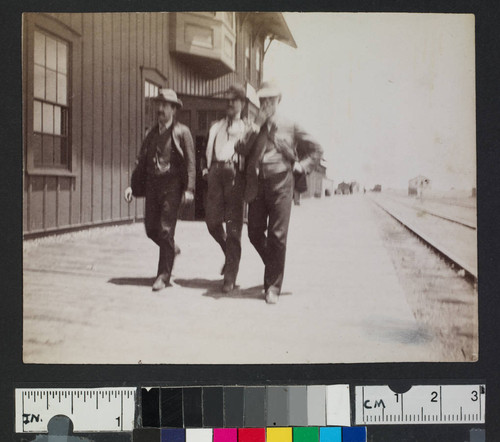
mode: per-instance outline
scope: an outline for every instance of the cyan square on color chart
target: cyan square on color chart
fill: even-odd
[[[339,427],[321,427],[320,430],[320,442],[342,442],[342,429]]]

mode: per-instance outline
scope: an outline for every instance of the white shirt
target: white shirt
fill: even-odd
[[[235,118],[229,126],[229,121],[226,117],[221,123],[218,131],[215,137],[214,146],[214,160],[219,161],[227,161],[231,159],[235,152],[234,148],[236,142],[244,133],[245,126],[241,118]]]

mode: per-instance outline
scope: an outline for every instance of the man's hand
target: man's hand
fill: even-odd
[[[301,174],[305,173],[304,169],[300,163],[301,162],[296,161],[293,165],[293,172],[296,173]]]
[[[263,105],[259,110],[256,117],[255,118],[254,122],[257,126],[261,127],[272,114],[272,109],[271,107],[267,105]]]
[[[206,181],[208,178],[208,174],[209,172],[207,168],[204,168],[202,171],[202,179],[204,179]]]
[[[194,194],[192,190],[186,190],[184,193],[183,200],[184,204],[189,204],[193,202],[194,200]]]
[[[133,200],[132,189],[131,187],[127,187],[125,190],[124,195],[124,197],[127,203],[129,203]]]

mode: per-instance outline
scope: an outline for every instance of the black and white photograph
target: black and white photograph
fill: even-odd
[[[476,136],[475,18],[473,14],[435,13],[189,12],[24,13],[22,18],[23,180],[23,360],[24,364],[327,364],[396,362],[476,362],[479,356]]]

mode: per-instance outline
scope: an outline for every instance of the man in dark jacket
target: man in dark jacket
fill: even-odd
[[[157,104],[158,123],[153,127],[144,140],[138,159],[138,168],[144,167],[146,172],[145,177],[145,225],[147,236],[159,246],[159,257],[157,277],[151,289],[158,291],[169,285],[175,254],[175,246],[174,237],[179,208],[183,199],[187,205],[194,200],[195,176],[195,154],[193,141],[189,128],[175,120],[175,113],[183,104],[172,89],[161,89],[155,100]],[[125,190],[125,198],[127,202],[132,202],[133,189],[130,187]]]
[[[246,176],[245,201],[249,202],[248,217],[248,236],[265,264],[264,289],[267,303],[276,305],[281,289],[284,272],[287,238],[294,188],[304,192],[305,175],[314,169],[322,157],[322,150],[318,143],[298,125],[280,116],[276,113],[281,97],[281,93],[275,84],[264,82],[258,92],[260,108],[253,124],[247,131],[241,142],[236,145],[236,152],[246,156]]]

